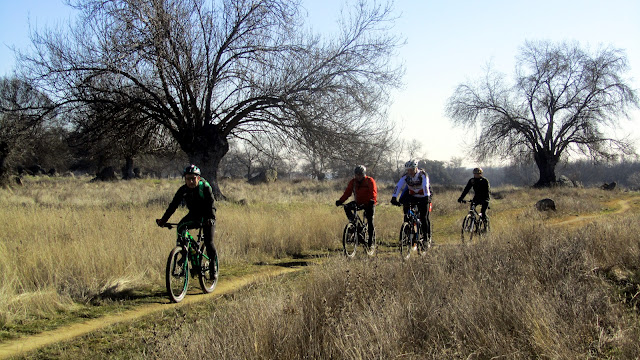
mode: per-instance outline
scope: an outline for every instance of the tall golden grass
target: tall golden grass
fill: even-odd
[[[44,316],[73,308],[74,302],[86,303],[97,297],[139,288],[162,287],[166,257],[175,243],[175,232],[156,227],[154,219],[160,218],[182,180],[137,180],[113,183],[89,182],[89,178],[45,178],[27,177],[24,186],[0,189],[0,255],[0,268],[2,280],[0,287],[0,325],[14,323],[33,316]],[[340,250],[341,229],[345,222],[344,212],[332,205],[342,192],[342,184],[305,181],[294,184],[286,183],[253,186],[228,180],[220,185],[230,201],[218,202],[217,223],[215,239],[221,262],[222,272],[229,265],[257,262],[315,251],[327,254]],[[177,221],[186,213],[186,209],[179,209],[170,221]]]
[[[467,247],[459,244],[459,222],[468,207],[456,203],[459,192],[436,192],[432,216],[436,246],[426,257],[403,262],[393,248],[402,217],[400,209],[387,205],[392,187],[381,185],[380,203],[376,211],[377,237],[383,248],[376,258],[359,257],[355,262],[332,255],[322,266],[311,267],[307,276],[254,288],[224,303],[204,321],[185,325],[158,341],[146,341],[142,351],[155,357],[206,358],[212,353],[225,358],[513,358],[632,358],[640,356],[638,310],[640,249],[637,199],[631,213],[605,216],[590,225],[554,226],[561,220],[587,214],[606,214],[615,207],[613,199],[630,195],[590,189],[496,189],[491,212],[492,235]],[[89,183],[87,178],[27,178],[23,187],[0,189],[0,278],[0,325],[16,324],[27,319],[72,310],[75,304],[131,289],[163,288],[165,258],[173,246],[175,233],[155,226],[154,219],[160,217],[181,181],[177,180],[140,180],[112,183]],[[344,189],[345,182],[284,182],[254,186],[231,181],[220,184],[229,201],[218,203],[216,241],[224,277],[225,267],[311,253],[339,255],[341,230],[346,221],[342,209],[332,205]],[[538,213],[532,204],[543,197],[553,197],[559,207],[556,213]],[[181,208],[171,219],[177,221],[186,211]]]
[[[426,257],[403,262],[397,257],[362,258],[351,262],[336,256],[320,266],[311,268],[309,275],[295,283],[271,283],[236,296],[196,322],[183,324],[180,329],[148,341],[143,353],[158,358],[194,359],[212,356],[235,359],[367,359],[371,358],[450,359],[527,359],[538,358],[561,359],[637,359],[640,355],[640,324],[638,316],[640,308],[640,241],[637,236],[640,226],[636,199],[635,213],[611,216],[580,227],[566,228],[549,225],[525,211],[518,220],[471,246],[451,244],[437,247]],[[553,194],[563,196],[599,196],[595,191],[580,190]],[[513,193],[515,197],[526,198],[525,194]],[[561,202],[572,203],[572,198]]]

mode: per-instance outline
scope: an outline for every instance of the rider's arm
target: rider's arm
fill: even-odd
[[[429,196],[431,195],[430,190],[430,183],[428,174],[425,171],[424,174],[422,184],[422,189],[423,193],[425,196]]]
[[[186,185],[184,185],[179,188],[165,212],[161,219],[160,219],[162,223],[167,222],[172,215],[179,206],[181,203],[183,198],[184,188],[186,188]]]
[[[377,185],[375,181],[372,177],[369,177],[369,178],[371,182],[372,194],[371,201],[372,199],[375,205],[377,202],[377,193],[378,195]]]
[[[469,180],[462,193],[459,198],[459,199],[463,199],[467,193],[468,193],[472,186],[472,184],[473,178]]]
[[[212,187],[207,183],[210,186],[205,186],[203,190],[203,195],[205,200],[207,204],[210,204],[204,209],[205,213],[202,217],[206,220],[210,219],[215,220],[215,200]]]
[[[486,182],[486,200],[489,200],[490,198],[490,184],[488,180],[488,179],[485,178]]]
[[[394,191],[392,198],[396,198],[396,200],[401,193],[406,184],[405,177],[406,176],[402,176],[398,182]]]
[[[351,179],[346,188],[345,191],[342,196],[339,200],[340,203],[344,203],[351,195],[353,191],[353,189],[354,179]]]

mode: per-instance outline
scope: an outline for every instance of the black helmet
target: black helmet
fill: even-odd
[[[183,172],[183,176],[187,175],[188,174],[194,174],[198,176],[202,175],[201,174],[201,171],[197,166],[192,164],[186,167]]]
[[[483,174],[483,172],[482,168],[478,167],[473,169],[473,174]]]
[[[359,175],[364,175],[366,172],[366,167],[363,165],[357,165],[354,170],[354,174]]]

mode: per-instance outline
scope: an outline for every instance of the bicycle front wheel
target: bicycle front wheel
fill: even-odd
[[[201,256],[200,263],[199,282],[202,289],[204,293],[211,293],[216,288],[219,272],[219,267],[217,253],[215,251],[213,255],[207,254],[209,259],[205,258],[204,255]],[[200,248],[202,254],[206,253],[206,248],[203,242]]]
[[[465,240],[470,242],[473,236],[473,232],[475,231],[474,224],[475,222],[473,216],[467,214],[463,220],[461,230],[461,240],[464,244]]]
[[[166,286],[169,297],[173,302],[178,303],[186,296],[188,284],[189,264],[187,253],[181,246],[176,246],[170,253],[167,261],[166,272]]]
[[[345,227],[343,233],[343,252],[346,257],[352,258],[355,256],[358,240],[357,231],[356,227],[351,223],[348,223]]]
[[[411,224],[406,222],[402,224],[399,237],[399,247],[401,256],[403,260],[409,259],[412,247],[412,228]]]

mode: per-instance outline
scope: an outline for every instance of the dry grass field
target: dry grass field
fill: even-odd
[[[346,182],[303,182],[253,186],[240,182],[223,182],[220,187],[230,200],[218,203],[216,238],[223,277],[242,271],[245,266],[279,259],[320,257],[324,260],[303,272],[254,285],[213,302],[147,319],[127,330],[131,338],[95,343],[85,339],[83,345],[63,345],[25,357],[102,358],[176,358],[281,359],[304,358],[359,359],[363,358],[456,359],[573,359],[640,358],[640,334],[640,194],[594,189],[495,189],[491,208],[492,234],[467,246],[459,243],[459,223],[468,208],[455,202],[459,192],[436,192],[432,216],[436,246],[424,257],[402,262],[394,246],[402,217],[400,209],[388,205],[391,187],[381,186],[376,218],[380,251],[374,258],[361,255],[350,262],[340,256],[342,228],[346,222],[343,211],[333,205]],[[181,181],[140,180],[112,183],[89,183],[87,178],[28,178],[22,187],[0,189],[0,324],[3,338],[17,337],[18,329],[118,303],[118,294],[133,292],[150,295],[163,290],[165,258],[174,244],[174,233],[155,226],[154,219],[160,216]],[[544,197],[554,198],[559,211],[539,214],[532,204]],[[181,209],[171,220],[178,220],[185,212]]]

